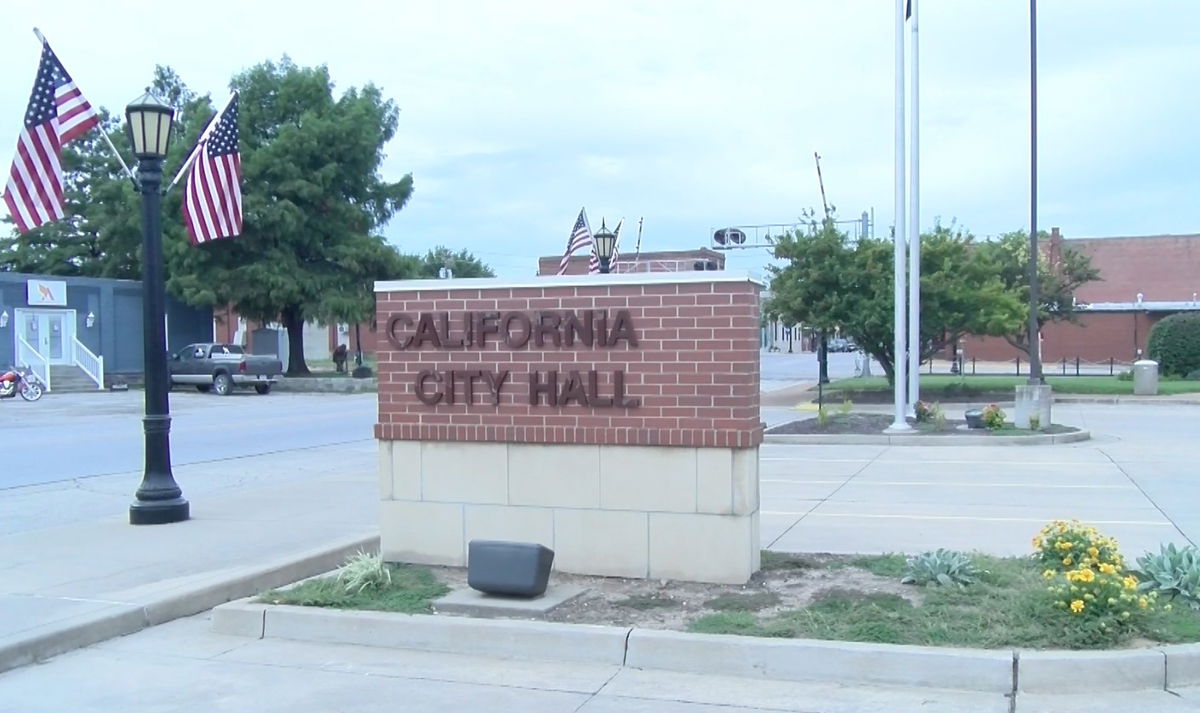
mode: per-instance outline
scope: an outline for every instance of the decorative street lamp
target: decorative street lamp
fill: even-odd
[[[597,256],[600,262],[600,273],[607,274],[610,272],[610,263],[615,247],[616,239],[616,235],[607,230],[603,217],[601,229],[594,236]]]
[[[162,246],[161,207],[162,165],[167,154],[174,110],[148,92],[126,107],[128,137],[138,162],[138,189],[141,195],[143,235],[143,323],[145,398],[144,434],[145,438],[145,463],[143,479],[129,512],[130,523],[136,525],[180,522],[189,519],[189,504],[172,476],[170,458],[170,424],[166,354],[164,264]]]

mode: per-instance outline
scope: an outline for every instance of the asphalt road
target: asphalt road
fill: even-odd
[[[172,430],[171,451],[173,464],[182,465],[373,439],[377,397],[373,392],[356,395],[279,393],[261,396],[251,391],[239,391],[225,397],[177,389],[171,393]],[[72,394],[50,394],[34,404],[15,399],[0,401],[0,433],[6,446],[0,457],[0,490],[139,470],[143,467],[144,443],[142,428],[143,392],[139,391]]]

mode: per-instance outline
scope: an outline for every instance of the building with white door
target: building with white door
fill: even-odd
[[[28,365],[54,390],[57,382],[60,390],[85,388],[102,389],[115,381],[139,382],[143,372],[142,285],[140,281],[98,278],[53,276],[0,272],[0,366]],[[168,296],[166,306],[168,351],[188,344],[212,340],[212,311],[188,306]]]

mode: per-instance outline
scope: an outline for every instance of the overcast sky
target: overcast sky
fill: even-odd
[[[399,129],[381,170],[389,181],[414,173],[415,195],[384,231],[402,250],[417,251],[439,244],[473,251],[504,276],[530,276],[540,255],[560,254],[580,206],[586,206],[593,230],[624,217],[623,252],[632,252],[638,217],[644,217],[643,251],[708,246],[712,228],[795,221],[805,209],[822,205],[812,153],[819,152],[828,200],[843,218],[874,211],[878,235],[886,235],[893,216],[894,11],[887,0],[713,1],[506,2],[213,1],[197,6],[127,0],[57,0],[52,3],[5,3],[0,31],[4,71],[0,91],[0,150],[7,168],[35,72],[39,49],[30,28],[40,26],[89,101],[118,112],[142,91],[156,63],[170,65],[196,91],[224,97],[232,74],[285,53],[302,65],[326,64],[340,88],[373,82],[401,108]],[[1067,237],[1200,232],[1200,6],[1198,0],[1043,0],[1038,4],[1040,227],[1059,226]],[[921,226],[953,220],[980,236],[1029,227],[1029,5],[1021,0],[920,0]],[[760,270],[769,256],[761,248],[731,255],[730,266]]]

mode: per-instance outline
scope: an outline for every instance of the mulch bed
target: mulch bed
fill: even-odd
[[[774,427],[765,432],[769,435],[836,434],[857,435],[879,435],[893,423],[894,416],[886,414],[855,414],[843,415],[831,415],[825,424],[821,425],[816,417],[793,421]],[[971,429],[959,428],[966,425],[965,420],[946,420],[946,430],[939,430],[931,424],[919,424],[910,417],[906,422],[923,435],[941,435],[949,437],[968,435],[994,435],[1001,438],[1007,435],[1033,434],[1029,431],[1010,429],[993,432],[986,429]],[[1058,424],[1054,424],[1037,432],[1041,434],[1056,434],[1074,432],[1075,428]]]

